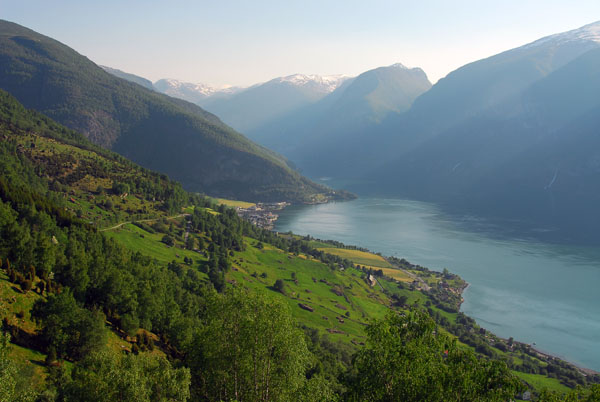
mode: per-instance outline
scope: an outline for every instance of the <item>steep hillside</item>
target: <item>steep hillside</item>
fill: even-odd
[[[15,24],[1,20],[0,25],[0,87],[8,91],[28,107],[41,111],[61,123],[84,134],[95,143],[113,150],[146,167],[160,171],[181,182],[188,190],[248,200],[308,202],[335,196],[330,190],[311,182],[290,169],[281,157],[255,144],[225,125],[215,116],[192,104],[151,91],[109,74],[89,60],[63,44]]]
[[[600,126],[596,117],[600,103],[597,93],[600,88],[600,45],[583,33],[592,32],[599,23],[569,33],[554,36],[466,67],[448,76],[444,85],[440,83],[421,97],[397,125],[396,139],[388,141],[398,150],[393,163],[389,163],[371,175],[379,181],[370,190],[400,194],[440,203],[465,211],[491,217],[521,221],[524,227],[544,226],[548,238],[598,243],[591,222],[600,217],[593,206],[600,196],[593,183],[599,182],[595,133]],[[465,91],[464,80],[475,81],[484,72],[485,81],[470,85],[470,96]],[[524,65],[532,72],[526,83],[520,79],[526,77]],[[501,96],[489,88],[503,88],[507,91]],[[490,66],[494,66],[494,76],[490,75]]]
[[[424,134],[441,131],[481,111],[492,109],[525,90],[534,83],[590,50],[600,46],[600,38],[595,34],[598,24],[591,24],[579,29],[547,37],[521,47],[510,50],[491,57],[468,64],[452,72],[446,77],[442,79],[429,91],[416,101],[410,113],[413,119],[420,118],[421,130]]]
[[[107,72],[115,76],[137,84],[142,86],[148,89],[153,90],[155,89],[152,82],[145,78],[113,68],[106,66],[99,66]]]

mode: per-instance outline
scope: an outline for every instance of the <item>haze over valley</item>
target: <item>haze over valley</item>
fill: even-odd
[[[331,177],[357,193],[407,197],[441,204],[461,213],[472,213],[493,219],[516,220],[531,227],[542,226],[554,236],[551,240],[598,243],[594,225],[600,218],[596,206],[600,198],[597,183],[596,121],[600,80],[597,61],[600,50],[600,23],[593,23],[574,30],[549,36],[459,68],[432,86],[423,70],[396,64],[367,71],[355,77],[296,75],[278,78],[246,88],[213,88],[206,85],[184,83],[174,80],[161,80],[153,84],[155,90],[198,104],[253,140],[280,153],[299,171],[313,178]]]

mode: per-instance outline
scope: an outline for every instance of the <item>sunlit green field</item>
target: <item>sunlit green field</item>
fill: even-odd
[[[553,391],[562,392],[569,392],[570,388],[560,383],[560,381],[554,378],[550,378],[543,375],[537,374],[524,373],[515,371],[512,372],[516,375],[524,380],[536,389],[540,391],[546,389]]]
[[[214,200],[220,205],[225,205],[231,207],[249,208],[249,207],[257,205],[255,203],[247,202],[243,201],[231,200],[220,198],[215,198]]]
[[[323,247],[318,249],[326,253],[338,256],[349,259],[356,264],[365,265],[376,267],[389,268],[393,266],[382,257],[376,254],[357,250],[328,247],[327,248]]]

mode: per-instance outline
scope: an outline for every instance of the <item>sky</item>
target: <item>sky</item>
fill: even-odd
[[[354,76],[370,69],[399,62],[407,66],[422,68],[433,83],[460,66],[536,40],[544,36],[569,30],[600,20],[600,0],[423,0],[419,1],[349,0],[251,0],[172,1],[134,0],[0,0],[0,18],[20,24],[65,43],[98,64],[120,69],[155,81],[164,77],[219,86],[229,85],[246,86],[295,73],[328,75],[339,74]]]

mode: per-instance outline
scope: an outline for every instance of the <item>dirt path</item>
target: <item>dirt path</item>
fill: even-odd
[[[112,227],[100,229],[97,231],[101,232],[116,229],[124,225],[137,222],[141,223],[148,222],[156,221],[157,220],[162,219],[162,217],[158,218],[147,219],[132,221],[128,221],[120,223]],[[182,214],[176,215],[174,216],[166,217],[166,219],[173,219],[192,215],[188,213],[184,213]]]

